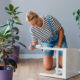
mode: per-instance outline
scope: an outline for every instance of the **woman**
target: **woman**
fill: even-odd
[[[30,30],[32,34],[32,42],[29,48],[31,50],[35,50],[36,48],[32,46],[37,45],[38,45],[38,44],[40,40],[40,45],[41,43],[43,47],[44,46],[58,48],[64,47],[67,48],[66,40],[64,34],[64,30],[61,25],[58,21],[57,19],[52,16],[49,16],[41,17],[36,13],[32,11],[29,11],[26,16],[26,19],[28,23],[32,25],[31,29]],[[52,68],[53,64],[53,59],[54,51],[48,50],[49,51],[43,50],[42,49],[43,53],[43,56],[44,54],[43,59],[43,63],[44,67],[46,70],[50,70]],[[62,52],[59,51],[59,67],[62,67]]]

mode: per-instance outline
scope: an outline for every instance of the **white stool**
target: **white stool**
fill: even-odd
[[[42,76],[52,77],[57,78],[67,79],[76,75],[80,74],[80,53],[79,49],[71,48],[55,48],[43,47],[39,46],[41,45],[36,45],[36,48],[40,49],[49,50],[56,50],[56,70],[55,68],[56,72],[57,73],[52,74],[42,73],[39,74]],[[58,64],[59,58],[58,60],[59,56],[58,58],[59,54],[58,56],[58,51],[62,51],[63,53],[62,66],[62,68],[59,68]]]

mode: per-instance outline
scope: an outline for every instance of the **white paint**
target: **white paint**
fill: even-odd
[[[59,65],[58,66],[59,60],[58,55],[58,51],[56,51],[56,75],[58,75],[58,71]]]

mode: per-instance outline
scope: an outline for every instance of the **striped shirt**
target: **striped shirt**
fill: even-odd
[[[31,26],[30,31],[32,35],[32,41],[34,42],[35,41],[39,41],[37,40],[42,41],[47,41],[48,40],[53,36],[49,27],[48,21],[47,20],[47,16],[43,17],[42,16],[43,22],[43,26],[41,27],[37,27]],[[49,17],[54,33],[55,33],[62,27],[58,20],[52,16]]]

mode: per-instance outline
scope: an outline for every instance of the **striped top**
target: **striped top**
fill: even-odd
[[[53,36],[49,27],[48,21],[47,20],[47,16],[43,17],[42,16],[43,22],[43,26],[41,27],[37,27],[31,26],[30,31],[32,35],[32,41],[34,42],[35,41],[39,41],[37,40],[42,41],[47,41],[48,40]],[[49,17],[49,18],[51,22],[54,33],[55,33],[62,27],[58,20],[52,16]]]

